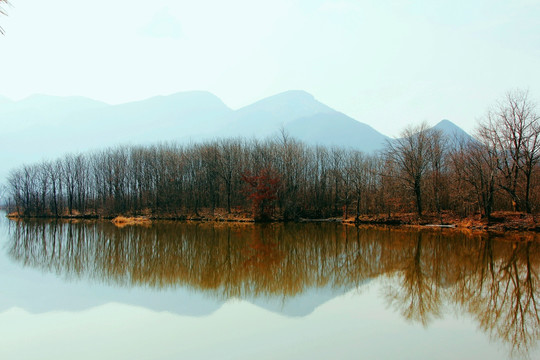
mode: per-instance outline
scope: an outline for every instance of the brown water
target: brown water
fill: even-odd
[[[535,235],[516,234],[505,236],[474,235],[448,230],[412,230],[343,226],[339,224],[273,224],[269,225],[160,223],[147,227],[118,228],[107,222],[58,223],[43,221],[2,221],[0,227],[0,357],[12,359],[50,358],[153,359],[200,358],[351,358],[472,359],[539,358],[540,322],[537,302],[540,296],[540,239]]]

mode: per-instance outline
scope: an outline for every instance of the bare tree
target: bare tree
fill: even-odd
[[[346,172],[350,178],[350,184],[352,195],[355,201],[355,218],[357,222],[361,213],[361,202],[367,203],[367,201],[373,194],[375,192],[373,188],[373,179],[375,158],[367,156],[360,152],[354,150],[347,159]],[[367,204],[364,204],[365,208],[368,208]]]
[[[432,131],[425,122],[417,126],[409,126],[401,133],[401,137],[396,139],[390,140],[386,142],[385,156],[387,160],[398,168],[397,176],[401,179],[414,194],[415,198],[417,214],[421,216],[423,211],[423,206],[422,191],[424,178],[430,163],[430,156]]]
[[[540,161],[540,146],[539,142],[540,128],[540,118],[535,111],[535,104],[529,98],[528,91],[516,90],[507,93],[503,100],[499,101],[495,107],[489,111],[484,121],[480,123],[480,131],[493,139],[499,158],[498,166],[500,172],[499,185],[511,198],[514,211],[523,210],[531,213],[530,194],[531,182],[535,166]],[[519,181],[524,177],[523,182]]]
[[[449,154],[450,179],[451,195],[455,203],[455,208],[464,216],[477,211],[490,222],[492,213],[494,209],[496,195],[500,189],[497,185],[497,178],[500,166],[499,163],[500,159],[496,140],[489,128],[480,126],[476,131],[475,137],[457,142]]]
[[[444,184],[444,174],[446,167],[446,163],[448,148],[448,140],[441,131],[430,129],[431,137],[429,143],[430,148],[429,151],[430,156],[429,160],[431,173],[431,182],[435,207],[441,223],[442,223],[442,198],[441,200]]]

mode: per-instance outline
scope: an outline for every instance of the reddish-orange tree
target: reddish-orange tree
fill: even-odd
[[[266,221],[271,219],[273,215],[274,206],[277,199],[277,195],[281,182],[279,175],[270,168],[263,169],[256,175],[246,172],[241,176],[246,185],[244,191],[246,195],[252,202],[253,215],[256,221]]]

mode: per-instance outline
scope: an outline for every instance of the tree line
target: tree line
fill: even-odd
[[[293,220],[301,218],[356,217],[366,215],[414,212],[421,216],[426,212],[439,214],[451,212],[463,217],[479,213],[488,219],[495,210],[510,210],[531,213],[538,212],[540,201],[538,172],[540,156],[540,120],[526,91],[509,92],[479,123],[474,138],[454,137],[423,124],[407,127],[399,138],[388,141],[383,151],[375,154],[366,154],[356,150],[336,147],[309,146],[291,137],[283,130],[277,138],[264,140],[233,138],[189,144],[166,143],[150,146],[121,146],[90,153],[70,154],[54,161],[45,161],[13,170],[8,179],[8,206],[22,216],[91,216],[144,215],[175,218],[219,212],[249,214],[258,220],[273,219]]]

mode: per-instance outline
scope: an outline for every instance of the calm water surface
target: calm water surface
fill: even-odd
[[[162,223],[146,227],[118,228],[107,222],[60,223],[41,221],[9,221],[0,215],[0,358],[5,359],[328,359],[491,359],[524,358],[539,359],[540,322],[537,302],[540,298],[540,240],[533,235],[481,236],[440,230],[410,231],[368,227],[358,228],[336,224],[241,225]]]

